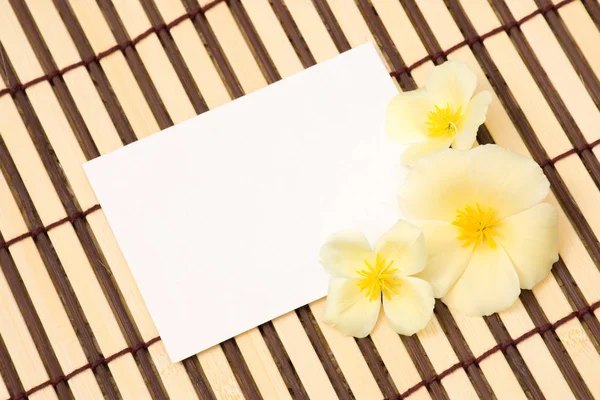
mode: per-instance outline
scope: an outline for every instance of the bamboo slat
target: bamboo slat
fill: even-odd
[[[600,39],[600,4],[595,0],[312,0],[0,0],[0,392],[0,399],[47,398],[297,399],[454,398],[600,398],[600,274],[599,215],[594,209],[600,198],[600,132],[600,59],[596,50]],[[395,334],[381,317],[371,335],[364,339],[347,338],[322,322],[323,299],[251,330],[180,363],[171,363],[116,241],[81,168],[82,163],[254,91],[368,41],[374,42],[400,91],[422,86],[434,65],[449,59],[464,61],[477,73],[481,88],[494,92],[486,123],[479,133],[479,143],[494,142],[532,157],[542,165],[553,187],[548,200],[559,210],[560,258],[551,275],[506,311],[483,319],[453,314],[440,302],[435,316],[427,328],[409,339]]]

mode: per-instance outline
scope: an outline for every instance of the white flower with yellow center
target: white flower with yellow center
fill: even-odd
[[[422,271],[426,263],[426,250],[422,232],[415,226],[405,221],[399,221],[378,240],[373,251],[365,236],[359,231],[344,231],[332,235],[323,246],[320,253],[321,263],[332,276],[330,283],[324,316],[324,320],[340,330],[344,334],[361,338],[368,335],[376,323],[382,303],[387,318],[393,329],[400,334],[411,335],[425,327],[432,316],[434,304],[433,292],[429,283],[412,275]]]
[[[473,96],[477,83],[477,76],[464,63],[449,61],[434,68],[427,80],[425,87],[412,91],[400,93],[388,104],[386,115],[386,131],[390,140],[403,144],[412,144],[402,155],[403,165],[412,165],[418,158],[451,147],[458,149],[470,149],[474,144],[478,128],[485,120],[488,108],[492,99],[491,92],[483,91]]]
[[[417,275],[431,283],[436,298],[441,298],[450,308],[469,315],[486,316],[510,307],[520,294],[520,289],[530,289],[546,277],[552,266],[558,259],[558,241],[557,212],[552,204],[542,203],[549,191],[549,182],[538,165],[531,159],[494,145],[484,145],[469,151],[452,149],[420,159],[409,173],[399,193],[399,204],[404,215],[422,229],[426,241],[428,260],[426,268]]]

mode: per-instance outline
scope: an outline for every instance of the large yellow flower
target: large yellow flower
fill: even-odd
[[[478,127],[485,121],[488,107],[492,99],[491,93],[487,91],[480,92],[473,97],[477,84],[477,77],[464,63],[449,61],[434,68],[427,80],[425,87],[412,91],[400,93],[388,104],[386,115],[386,131],[390,140],[403,144],[412,144],[402,155],[403,164],[412,165],[418,158],[451,147],[458,149],[469,149],[474,144]]]
[[[359,231],[344,231],[332,235],[323,246],[320,253],[321,263],[332,276],[330,283],[324,316],[324,320],[337,328],[344,334],[361,338],[369,335],[377,320],[382,302],[388,321],[396,332],[406,335],[411,335],[426,326],[432,315],[434,304],[433,292],[429,283],[412,275],[422,271],[426,263],[426,250],[422,232],[416,227],[405,221],[399,221],[378,240],[373,251],[365,236]]]
[[[549,182],[538,165],[531,159],[494,145],[484,145],[469,151],[451,149],[420,159],[409,173],[399,193],[399,203],[404,215],[423,229],[428,255],[427,267],[417,275],[431,283],[436,298],[441,298],[451,308],[469,315],[488,315],[510,307],[517,298],[521,288],[530,289],[544,278],[558,259],[558,243],[557,212],[551,204],[542,203],[549,191]]]

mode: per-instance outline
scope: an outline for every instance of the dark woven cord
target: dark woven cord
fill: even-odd
[[[101,207],[98,203],[85,211],[74,213],[72,214],[44,227],[38,227],[29,232],[24,233],[5,242],[0,242],[0,249],[8,247],[18,242],[30,237],[34,239],[43,232],[47,232],[56,227],[68,222],[72,223],[76,220],[84,217],[91,213],[100,209]],[[559,155],[540,164],[542,168],[548,165],[552,165],[570,155],[575,154],[581,155],[582,151],[591,150],[600,144],[600,139],[597,140],[578,149],[571,149]]]
[[[169,30],[186,20],[191,19],[226,0],[215,0],[203,7],[195,9],[179,17],[167,24],[163,24],[149,29],[126,43],[116,45],[98,54],[58,70],[53,71],[23,84],[0,90],[0,97],[7,94],[13,95],[43,81],[49,81],[81,66],[87,66],[118,51],[124,51],[132,47],[153,33],[158,33],[163,30]],[[402,399],[409,396],[421,388],[440,381],[457,370],[467,368],[473,365],[477,365],[483,360],[500,351],[505,351],[508,347],[517,345],[532,336],[554,330],[558,327],[575,318],[581,318],[586,314],[600,307],[599,301],[571,313],[552,324],[548,324],[533,329],[515,339],[508,342],[496,345],[476,358],[457,363],[440,373],[418,383],[392,399]],[[482,35],[466,39],[458,43],[447,50],[429,55],[405,68],[391,72],[390,76],[398,76],[404,73],[408,73],[427,62],[440,57],[444,57],[465,46],[471,46],[501,32],[507,32],[540,14],[558,9],[576,0],[564,0],[558,3],[541,8],[518,20],[498,27]],[[68,374],[55,377],[22,393],[16,395],[7,400],[21,400],[49,386],[56,386],[89,369],[95,370],[99,365],[105,365],[126,354],[133,353],[146,348],[160,340],[160,336],[147,341],[122,350],[108,357],[98,359],[74,370]],[[0,242],[0,249],[10,246],[27,238],[35,239],[39,235],[67,222],[74,222],[101,208],[99,203],[86,210],[74,213],[55,222],[45,227],[39,227],[5,242]],[[570,155],[575,154],[581,155],[585,151],[590,151],[600,143],[599,139],[578,149],[573,148],[553,158],[541,163],[542,168],[548,165],[552,165]]]
[[[201,8],[196,8],[187,13],[182,15],[169,23],[150,28],[134,38],[124,43],[118,44],[98,54],[58,70],[53,71],[28,82],[0,90],[0,97],[10,93],[13,97],[18,92],[26,89],[38,83],[45,81],[50,81],[54,78],[62,75],[76,68],[83,66],[87,67],[92,63],[97,62],[106,57],[120,50],[123,52],[132,47],[153,33],[157,34],[164,30],[169,30],[186,20],[193,19],[198,15],[207,11],[220,3],[229,0],[214,0]],[[546,6],[538,9],[517,21],[502,25],[482,35],[463,40],[445,51],[429,55],[422,59],[403,69],[391,72],[391,76],[397,76],[403,73],[409,73],[413,70],[426,62],[442,56],[447,56],[460,48],[467,46],[471,46],[503,31],[507,32],[538,15],[556,10],[576,0],[564,0],[558,3]]]
[[[106,358],[101,358],[76,369],[66,375],[57,376],[30,389],[25,392],[15,395],[7,400],[20,400],[25,399],[32,394],[50,386],[56,387],[60,383],[65,382],[77,375],[89,369],[93,370],[102,365],[106,365],[112,361],[122,356],[130,353],[134,353],[142,349],[146,349],[153,344],[160,340],[160,337],[155,337],[147,342],[138,344],[134,346],[124,349]]]
[[[398,400],[406,398],[423,387],[428,386],[434,382],[439,382],[452,373],[460,369],[466,369],[472,365],[476,365],[485,359],[500,351],[504,352],[511,346],[515,346],[533,336],[537,334],[543,334],[549,331],[553,331],[562,325],[576,318],[581,318],[586,314],[592,312],[600,307],[600,301],[597,302],[573,312],[551,324],[547,324],[543,326],[535,328],[512,340],[495,346],[485,352],[476,358],[466,361],[457,363],[440,373],[426,380],[421,381],[402,393],[393,398],[387,400]]]
[[[563,1],[540,8],[520,19],[507,24],[502,25],[482,35],[466,39],[460,42],[446,50],[431,54],[404,68],[391,72],[390,75],[395,77],[405,73],[409,73],[416,68],[429,61],[433,61],[440,57],[447,57],[448,55],[465,46],[473,46],[475,43],[482,42],[488,38],[502,32],[508,32],[512,29],[519,26],[538,15],[542,15],[551,11],[555,11],[564,6],[575,1],[576,0],[563,0]]]
[[[41,226],[36,228],[29,232],[20,235],[9,240],[5,242],[0,242],[0,249],[7,248],[12,245],[27,238],[35,239],[38,235],[44,232],[47,232],[67,222],[74,223],[78,219],[83,218],[89,214],[101,208],[99,204],[97,204],[84,211],[74,213],[46,226]]]
[[[229,0],[214,0],[205,5],[194,9],[180,16],[168,24],[162,24],[158,26],[150,28],[134,38],[124,43],[118,44],[92,57],[90,57],[76,63],[67,66],[61,69],[49,72],[49,73],[22,84],[18,84],[12,87],[0,90],[0,97],[9,94],[13,97],[18,91],[23,91],[28,88],[44,81],[51,81],[53,78],[61,76],[74,69],[83,66],[87,67],[92,63],[97,62],[106,57],[118,51],[123,52],[132,47],[153,33],[157,34],[164,30],[169,30],[186,20],[195,18],[198,15],[204,13],[220,3],[228,1]]]
[[[440,382],[447,376],[460,369],[466,369],[473,365],[477,365],[483,360],[500,351],[504,352],[511,346],[515,346],[533,336],[537,334],[543,334],[548,331],[553,331],[562,325],[576,318],[582,318],[586,313],[591,313],[600,307],[600,300],[594,303],[571,313],[551,324],[547,324],[541,327],[537,327],[510,341],[494,346],[476,358],[459,362],[440,373],[419,382],[404,392],[392,398],[385,399],[388,400],[398,400],[406,398],[420,389],[428,386],[435,382]],[[101,365],[107,365],[112,361],[124,355],[136,352],[147,348],[160,340],[160,337],[156,337],[148,341],[126,348],[106,358],[101,358],[76,369],[68,374],[55,377],[22,393],[15,395],[7,400],[22,400],[34,393],[50,386],[54,387],[60,383],[65,382],[77,375],[89,369],[93,370]]]

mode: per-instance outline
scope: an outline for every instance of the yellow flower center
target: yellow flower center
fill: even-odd
[[[482,208],[477,202],[475,207],[468,205],[462,210],[457,210],[457,215],[452,224],[458,227],[460,233],[458,239],[464,241],[462,247],[467,247],[473,245],[473,251],[475,251],[479,245],[483,244],[484,239],[491,248],[496,248],[496,243],[493,237],[497,235],[493,228],[499,223],[495,216],[495,210],[492,208]]]
[[[428,136],[436,138],[448,135],[454,136],[461,128],[464,120],[464,116],[462,112],[462,107],[460,106],[455,110],[447,103],[445,108],[441,108],[435,105],[433,110],[428,113],[427,118],[426,125],[428,125]]]
[[[356,272],[363,277],[359,281],[358,285],[361,291],[365,291],[366,297],[371,301],[378,299],[380,293],[383,293],[388,300],[390,300],[393,294],[397,294],[400,284],[400,280],[393,274],[399,270],[396,268],[391,268],[393,260],[388,262],[377,253],[374,267],[369,260],[363,260],[368,269],[358,270]]]

